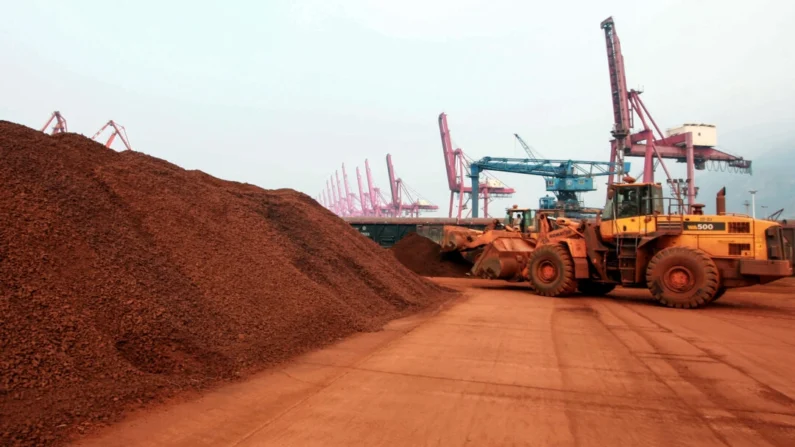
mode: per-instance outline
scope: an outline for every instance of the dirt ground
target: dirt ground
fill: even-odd
[[[551,445],[634,446],[716,445],[795,446],[795,281],[790,279],[762,287],[732,291],[708,308],[691,311],[669,309],[655,305],[643,290],[617,290],[608,298],[579,297],[552,299],[531,295],[522,285],[452,278],[435,281],[464,290],[464,296],[436,311],[391,322],[380,332],[354,335],[328,348],[304,355],[282,367],[186,401],[142,412],[79,444],[86,446],[115,446],[396,445]]]

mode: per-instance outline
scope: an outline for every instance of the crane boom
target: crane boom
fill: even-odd
[[[334,180],[333,175],[331,179],[332,197],[332,201],[334,205],[334,210],[336,214],[340,215],[344,214],[340,206],[340,201],[337,189]]]
[[[379,191],[374,185],[371,172],[369,165],[369,160],[365,159],[365,167],[367,179],[369,196],[372,211],[376,216],[380,216],[381,212],[379,204]]]
[[[614,119],[612,133],[617,143],[617,147],[611,155],[611,162],[616,162],[617,172],[609,177],[608,183],[613,183],[614,178],[623,178],[623,164],[624,154],[623,150],[627,145],[627,138],[632,127],[630,113],[628,91],[626,85],[626,76],[624,66],[623,56],[619,39],[615,29],[615,24],[611,16],[600,24],[605,34],[612,99]]]
[[[516,139],[527,154],[530,159],[536,160],[539,158],[532,149],[519,135],[515,133],[514,135]]]
[[[343,177],[345,192],[345,203],[347,207],[348,213],[350,215],[354,215],[355,213],[352,195],[351,196],[348,179],[344,163],[342,165]]]
[[[347,208],[345,202],[345,198],[343,195],[343,191],[342,184],[340,180],[339,171],[335,171],[338,199],[339,206],[341,209],[341,214],[346,216]]]
[[[55,121],[55,124],[51,130],[51,134],[63,133],[67,132],[67,124],[66,120],[59,111],[54,111],[48,120],[45,124],[41,129],[42,132],[46,132],[47,128]]]
[[[610,176],[615,169],[613,163],[596,161],[554,160],[539,160],[511,158],[485,157],[470,164],[473,211],[473,217],[478,217],[476,212],[479,183],[479,174],[483,171],[494,171],[541,176],[545,178],[547,191],[553,192],[558,199],[558,206],[570,209],[579,207],[578,193],[595,190],[593,177],[600,176]],[[623,169],[629,170],[628,162]]]
[[[370,215],[371,213],[369,212],[371,207],[367,207],[366,197],[363,189],[362,178],[359,167],[357,165],[356,170],[356,174],[358,187],[359,197],[360,206],[362,215]]]
[[[404,181],[396,176],[392,159],[391,154],[387,154],[386,158],[392,195],[392,202],[390,205],[394,217],[400,217],[405,212],[407,216],[415,217],[419,217],[420,211],[437,210],[438,206],[432,204],[424,200],[420,200],[420,195],[409,187]]]
[[[127,150],[133,150],[129,142],[129,138],[127,137],[126,130],[123,126],[116,123],[112,120],[110,120],[98,131],[90,138],[94,140],[107,129],[110,128],[114,130],[105,144],[109,149],[117,136],[121,139]]]
[[[466,205],[464,201],[464,196],[471,196],[472,192],[471,188],[466,185],[466,179],[470,174],[468,158],[460,148],[453,149],[452,141],[445,112],[441,113],[438,118],[439,128],[448,182],[448,187],[450,191],[450,197],[448,217],[453,217],[454,202],[457,194],[458,200],[457,217],[461,218]],[[497,197],[509,197],[517,191],[500,182],[491,182],[487,181],[479,185],[478,192],[482,195],[484,215],[488,217],[488,205],[490,200]]]
[[[386,160],[391,194],[391,204],[395,212],[400,216],[402,209],[401,190],[400,186],[401,180],[395,176],[394,169],[392,162],[391,154],[387,154]]]
[[[441,113],[438,118],[440,133],[444,156],[445,165],[448,181],[448,185],[451,191],[457,190],[456,161],[455,151],[453,150],[452,141],[447,121],[447,116],[445,113]]]
[[[751,174],[751,161],[717,150],[715,139],[704,137],[695,142],[694,128],[714,128],[714,126],[699,124],[685,125],[678,129],[669,130],[666,136],[651,115],[640,97],[641,91],[627,88],[625,66],[621,46],[613,18],[609,17],[600,23],[605,35],[613,113],[613,119],[610,161],[615,163],[616,172],[607,179],[609,184],[622,180],[625,156],[644,158],[643,183],[654,183],[654,173],[656,165],[662,167],[669,181],[673,181],[663,159],[671,159],[686,163],[687,179],[687,206],[695,205],[695,169],[705,169],[707,161],[723,164],[736,172]],[[641,121],[642,129],[633,132],[635,117]],[[676,186],[675,193],[680,198],[680,189]]]

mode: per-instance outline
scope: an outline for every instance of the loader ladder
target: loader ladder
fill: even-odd
[[[624,237],[618,239],[617,249],[618,255],[618,264],[620,275],[622,285],[631,285],[636,283],[637,269],[637,254],[639,246],[639,238],[622,238]]]

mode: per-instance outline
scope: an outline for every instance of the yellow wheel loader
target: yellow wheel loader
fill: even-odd
[[[516,276],[529,282],[536,294],[553,297],[571,294],[578,290],[587,295],[604,295],[619,285],[625,287],[647,287],[659,303],[674,308],[698,308],[720,298],[727,289],[765,283],[792,275],[791,263],[787,258],[790,251],[782,234],[782,226],[778,223],[725,212],[725,188],[718,193],[716,215],[703,215],[703,205],[696,205],[687,213],[682,213],[681,199],[664,199],[660,183],[627,183],[609,185],[607,202],[602,214],[594,221],[578,221],[558,217],[553,230],[536,232],[529,237],[512,241],[509,247],[496,237],[484,250],[477,262],[492,268],[479,269],[479,276],[508,279],[506,272],[519,272]]]

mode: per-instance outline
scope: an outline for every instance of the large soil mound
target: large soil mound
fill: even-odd
[[[472,265],[463,259],[458,252],[442,253],[439,245],[429,239],[414,233],[410,233],[395,244],[391,249],[397,259],[405,266],[419,275],[431,277],[464,277],[471,269]]]
[[[187,171],[164,161],[135,152],[118,153],[77,134],[50,136],[16,124],[0,121],[0,445],[59,443],[92,425],[116,419],[127,409],[186,388],[199,388],[275,363],[358,331],[376,329],[388,320],[430,306],[443,297],[443,290],[406,269],[394,257],[306,196],[291,190],[265,190],[249,185],[223,181],[197,171]]]

